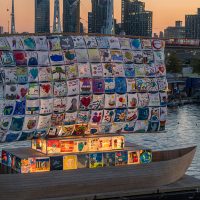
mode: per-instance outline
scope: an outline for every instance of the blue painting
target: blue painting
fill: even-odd
[[[115,78],[115,83],[116,93],[120,94],[124,94],[128,91],[127,90],[126,78],[122,77],[119,77]]]

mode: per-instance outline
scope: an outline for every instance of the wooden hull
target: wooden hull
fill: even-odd
[[[183,176],[190,165],[194,156],[197,147],[191,147],[189,148],[167,151],[161,151],[153,152],[153,162],[149,164],[123,166],[119,167],[113,167],[93,169],[83,169],[68,171],[55,171],[48,173],[42,173],[19,175],[20,174],[6,175],[1,175],[0,182],[1,190],[6,190],[8,194],[13,195],[20,191],[22,195],[26,195],[30,197],[33,194],[35,198],[50,197],[70,197],[71,200],[73,196],[80,196],[106,193],[129,190],[138,189],[138,190],[159,187],[163,185],[167,185],[177,181]],[[12,184],[15,179],[17,184]]]

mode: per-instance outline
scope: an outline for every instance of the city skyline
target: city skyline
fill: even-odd
[[[153,32],[159,33],[159,31],[163,31],[167,26],[172,26],[176,20],[182,20],[185,24],[185,14],[196,14],[198,6],[200,8],[200,3],[195,0],[182,0],[180,5],[180,2],[175,2],[172,0],[163,0],[162,2],[158,0],[142,0],[145,2],[147,10],[153,11]],[[16,32],[34,32],[34,0],[15,0],[15,10]],[[9,22],[9,28],[11,25],[11,16],[10,18],[11,10],[11,0],[6,1],[4,0],[0,0],[0,26],[4,26],[4,31],[8,31],[8,20]],[[81,20],[84,24],[85,27],[87,27],[87,15],[90,10],[91,12],[91,7],[90,0],[81,0]],[[121,0],[114,0],[114,15],[118,22],[122,21],[121,20]],[[51,6],[50,25],[51,23],[51,27],[53,23],[53,0],[50,0]],[[62,0],[60,8],[62,8]],[[62,15],[62,10],[61,11],[61,17]],[[6,10],[9,9],[9,11]],[[174,13],[172,14],[169,13]]]

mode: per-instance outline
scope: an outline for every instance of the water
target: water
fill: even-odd
[[[197,145],[197,151],[194,159],[190,167],[187,172],[188,176],[189,175],[195,176],[196,178],[200,178],[200,105],[188,105],[175,109],[168,109],[168,118],[166,132],[162,133],[144,134],[136,134],[127,136],[127,140],[157,150],[170,149]]]
[[[166,132],[162,133],[157,133],[149,134],[151,133],[141,134],[133,134],[127,136],[127,140],[156,150],[171,149],[189,146],[197,145],[197,151],[194,159],[190,168],[188,169],[187,174],[200,178],[200,105],[187,105],[176,109],[169,109],[167,127]],[[4,144],[0,144],[0,149],[5,148],[29,147],[30,145],[30,141],[26,141],[24,142],[10,143]]]

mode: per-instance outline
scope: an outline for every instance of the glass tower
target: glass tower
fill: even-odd
[[[80,32],[80,0],[63,0],[63,32]]]
[[[50,31],[50,0],[35,0],[35,33],[49,33]]]

